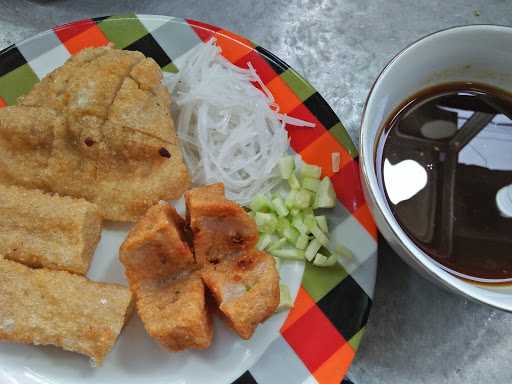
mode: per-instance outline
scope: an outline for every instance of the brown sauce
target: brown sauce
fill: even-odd
[[[379,181],[392,212],[400,225],[414,242],[427,254],[452,272],[466,278],[501,281],[512,278],[512,220],[496,201],[498,191],[512,184],[512,95],[486,85],[470,83],[451,83],[426,89],[410,98],[393,112],[383,128],[376,156],[377,168],[380,172]]]

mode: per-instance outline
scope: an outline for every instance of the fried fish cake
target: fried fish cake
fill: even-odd
[[[258,325],[274,313],[279,303],[279,275],[273,257],[264,252],[253,250],[241,256],[230,256],[215,264],[210,264],[204,268],[201,273],[204,282],[213,295],[228,324],[242,339],[249,339]]]
[[[31,190],[14,186],[7,186],[0,184],[0,256],[34,267],[45,267],[51,269],[65,270],[79,274],[85,274],[88,270],[97,244],[100,238],[102,219],[99,214],[97,206],[82,199],[77,199],[45,193],[39,190]]]
[[[258,240],[258,231],[254,220],[236,203],[225,198],[222,183],[191,189],[185,193],[185,199],[187,210],[187,215],[193,235],[193,242],[196,260],[200,265],[205,265],[209,262],[216,262],[233,253],[243,253],[254,248]]]
[[[165,280],[177,272],[195,266],[194,258],[186,239],[185,232],[185,223],[173,207],[166,203],[153,205],[146,213],[134,226],[121,246],[119,257],[125,268],[125,272],[131,287],[136,289],[146,281],[153,283],[154,281]]]
[[[204,285],[197,270],[193,255],[187,243],[185,232],[185,222],[169,204],[158,204],[148,210],[146,214],[132,229],[120,249],[120,260],[124,265],[130,288],[135,293],[137,310],[149,335],[170,351],[178,351],[188,348],[205,349],[211,344],[213,333],[211,315],[206,306]]]
[[[170,351],[180,351],[188,348],[205,349],[209,347],[212,341],[213,335],[212,317],[208,311],[205,296],[205,288],[200,276],[197,271],[183,271],[175,274],[165,281],[153,285],[148,282],[139,287],[136,292],[137,300],[137,310],[149,335]]]
[[[174,126],[170,113],[170,94],[161,82],[162,76],[158,63],[140,53],[102,47],[85,49],[68,60],[65,64],[48,75],[25,96],[19,100],[19,106],[0,109],[0,166],[0,181],[30,187],[34,187],[86,199],[97,204],[105,218],[113,220],[134,221],[160,199],[177,199],[189,185],[189,176],[180,151]],[[27,140],[23,143],[9,139],[13,131],[20,137],[26,137],[35,131],[38,142]],[[19,159],[29,159],[25,163]]]
[[[132,294],[128,289],[116,284],[106,284],[89,281],[85,277],[62,271],[53,271],[45,269],[32,269],[16,262],[0,258],[0,340],[5,341],[38,345],[54,345],[64,349],[89,356],[95,365],[100,365],[115,343],[131,312]]]

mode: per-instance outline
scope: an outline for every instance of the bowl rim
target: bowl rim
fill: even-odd
[[[385,65],[376,78],[371,86],[365,101],[361,116],[359,137],[360,171],[362,177],[366,199],[370,201],[369,205],[378,226],[385,226],[387,231],[380,231],[392,234],[396,243],[411,256],[408,262],[412,262],[431,278],[446,288],[448,288],[465,297],[507,312],[512,312],[512,304],[507,304],[498,298],[483,296],[474,289],[481,288],[479,283],[464,281],[443,269],[432,260],[412,242],[391,215],[384,211],[383,207],[382,196],[377,196],[373,172],[374,168],[373,153],[367,154],[364,143],[370,139],[365,128],[367,117],[367,110],[375,89],[384,76],[396,62],[412,49],[418,46],[425,41],[454,31],[475,30],[479,28],[487,30],[504,30],[512,34],[512,27],[504,25],[483,23],[481,24],[457,25],[435,31],[420,37],[396,53]],[[428,258],[432,265],[426,263],[424,258]]]

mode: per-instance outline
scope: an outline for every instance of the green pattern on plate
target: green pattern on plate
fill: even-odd
[[[296,72],[290,68],[283,72],[280,76],[294,92],[300,99],[302,101],[304,101],[316,92],[315,89]]]
[[[317,303],[322,298],[335,287],[348,275],[345,269],[340,265],[327,268],[317,267],[310,263],[305,263],[305,268],[302,283],[306,290]]]
[[[360,342],[365,331],[366,327],[364,325],[348,342],[351,346],[354,351],[357,351],[359,347]]]
[[[352,141],[349,135],[343,126],[341,121],[330,128],[329,131],[336,139],[348,152],[352,158],[356,157],[358,154],[357,150]]]
[[[168,64],[161,68],[162,70],[162,71],[170,73],[177,73],[179,71],[177,67],[172,62]]]
[[[148,32],[144,26],[134,14],[128,14],[130,15],[118,16],[113,16],[101,21],[98,25],[110,42],[113,42],[116,48],[124,48],[148,34]]]
[[[11,105],[15,104],[18,97],[27,93],[30,91],[34,84],[40,81],[37,76],[27,63],[11,71],[0,78],[0,96],[3,97],[7,104]]]

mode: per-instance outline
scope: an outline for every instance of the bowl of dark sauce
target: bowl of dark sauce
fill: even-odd
[[[363,115],[361,130],[361,170],[365,195],[381,232],[401,257],[424,275],[461,294],[505,310],[512,311],[512,28],[487,25],[475,25],[448,29],[426,36],[399,53],[382,71],[369,94]]]

